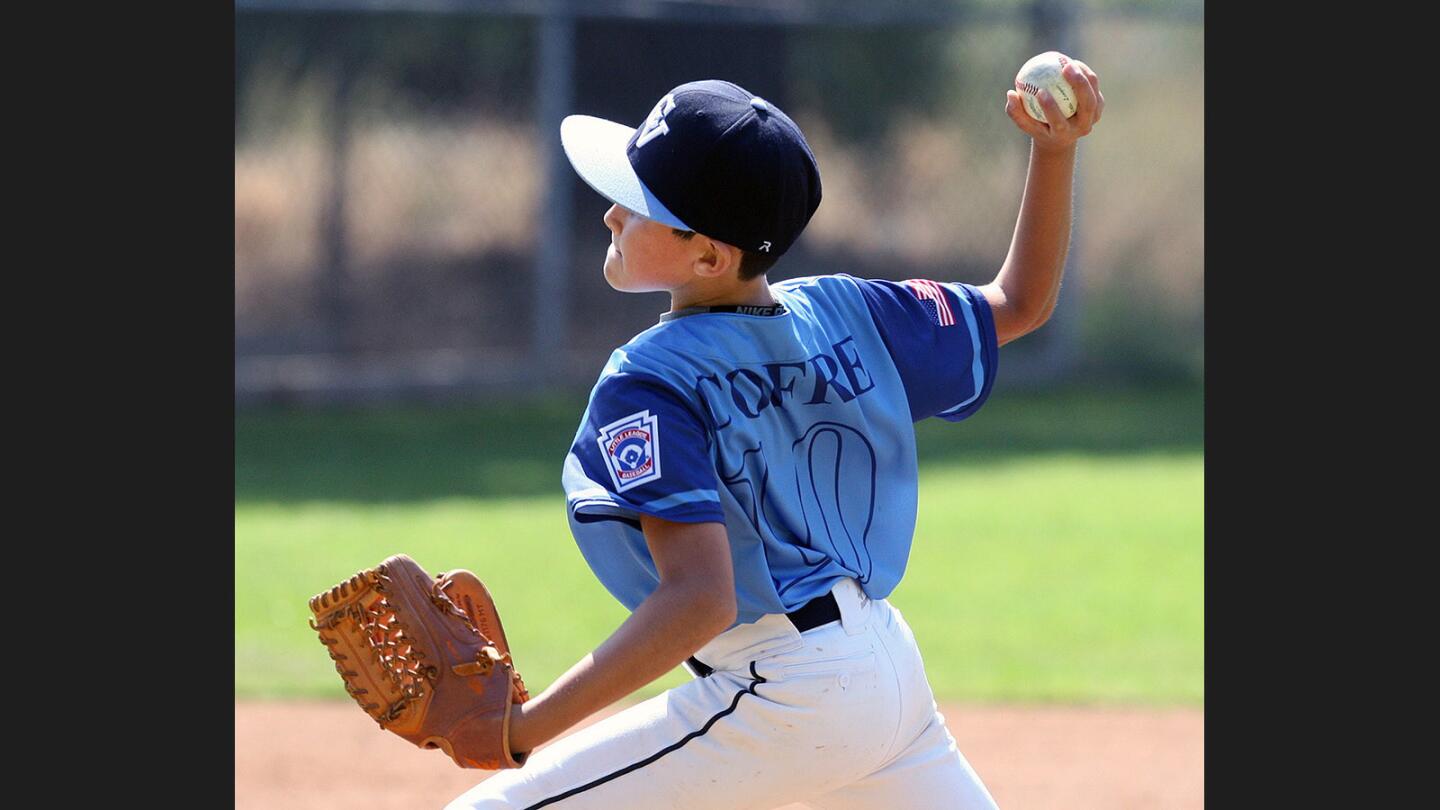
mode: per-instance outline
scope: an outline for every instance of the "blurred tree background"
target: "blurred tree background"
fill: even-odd
[[[728,78],[779,105],[801,124],[821,165],[825,199],[803,238],[771,274],[772,280],[836,271],[890,279],[926,277],[981,283],[991,280],[1007,251],[1024,183],[1028,141],[1003,114],[1004,94],[1021,62],[1039,50],[1061,49],[1100,72],[1108,104],[1103,124],[1081,145],[1075,235],[1061,311],[1053,325],[1007,348],[1001,384],[1027,387],[1092,382],[1199,382],[1203,375],[1203,5],[1191,2],[746,2],[564,3],[472,2],[436,7],[406,3],[280,2],[238,1],[235,19],[236,393],[238,404],[480,399],[538,390],[587,390],[611,349],[650,325],[669,304],[663,294],[623,295],[608,289],[599,270],[608,237],[600,217],[607,205],[555,157],[557,116],[575,112],[637,124],[670,86],[700,78]]]

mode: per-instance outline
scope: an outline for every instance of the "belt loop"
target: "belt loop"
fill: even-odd
[[[852,578],[840,580],[832,590],[841,614],[841,623],[847,635],[854,636],[864,631],[868,614],[868,599],[864,594],[857,581]]]

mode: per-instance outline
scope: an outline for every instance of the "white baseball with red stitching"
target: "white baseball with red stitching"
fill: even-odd
[[[1062,73],[1062,69],[1070,61],[1066,56],[1056,51],[1047,51],[1031,58],[1020,69],[1015,78],[1015,87],[1020,94],[1027,113],[1033,118],[1043,123],[1048,123],[1042,107],[1035,95],[1040,88],[1046,89],[1056,101],[1066,117],[1072,117],[1076,111],[1076,95]]]

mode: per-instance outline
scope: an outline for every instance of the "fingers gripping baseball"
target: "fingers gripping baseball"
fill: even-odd
[[[1085,63],[1072,59],[1065,62],[1060,74],[1074,93],[1075,113],[1067,117],[1057,101],[1047,89],[1040,87],[1034,94],[1046,118],[1045,122],[1037,121],[1026,112],[1020,90],[1008,90],[1005,110],[1015,125],[1032,138],[1037,148],[1048,151],[1070,148],[1082,137],[1089,134],[1101,118],[1105,104],[1098,75]]]

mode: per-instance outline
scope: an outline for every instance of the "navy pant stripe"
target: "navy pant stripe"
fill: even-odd
[[[737,693],[729,707],[710,718],[700,730],[690,733],[677,742],[640,761],[561,794],[543,800],[526,808],[526,810],[534,810],[550,805],[608,782],[653,763],[667,754],[679,749],[692,740],[703,735],[719,720],[735,711],[741,698],[746,694],[755,694],[756,687],[765,681],[756,670],[756,663],[752,662],[750,666],[753,681],[747,688]]]

